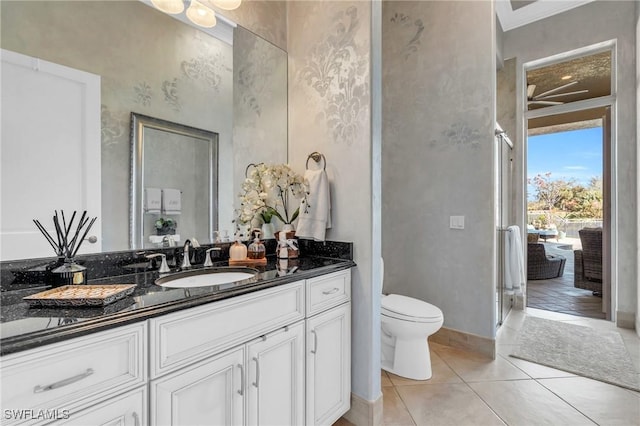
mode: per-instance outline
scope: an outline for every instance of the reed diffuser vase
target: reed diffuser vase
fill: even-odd
[[[75,257],[81,245],[97,218],[89,219],[85,210],[77,224],[74,233],[71,232],[77,212],[74,211],[68,223],[63,210],[59,217],[57,209],[53,218],[55,229],[55,238],[48,232],[38,220],[32,220],[47,240],[56,253],[58,260],[50,273],[53,275],[52,284],[54,286],[86,284],[87,280],[87,273],[86,268],[76,262]]]

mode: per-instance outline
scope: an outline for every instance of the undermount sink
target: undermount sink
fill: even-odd
[[[217,268],[196,270],[179,272],[166,276],[160,278],[155,281],[155,284],[163,287],[176,288],[186,288],[229,285],[229,287],[233,287],[254,282],[259,271],[253,268],[241,267],[219,267]]]

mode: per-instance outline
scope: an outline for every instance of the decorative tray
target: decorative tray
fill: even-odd
[[[31,306],[46,307],[87,307],[104,306],[124,298],[133,293],[136,286],[132,284],[110,284],[106,285],[68,285],[52,289],[22,298]]]
[[[267,259],[268,258],[264,257],[260,259],[249,259],[249,258],[242,260],[235,260],[229,259],[228,263],[230,267],[231,266],[245,266],[266,265],[267,263]]]

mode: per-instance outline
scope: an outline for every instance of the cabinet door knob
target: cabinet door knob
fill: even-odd
[[[313,350],[311,350],[311,353],[314,354],[317,352],[317,344],[318,346],[317,333],[314,331],[316,330],[311,330],[311,332],[313,335],[314,339],[314,343]]]
[[[140,421],[139,416],[135,410],[132,414],[132,416],[134,420],[134,426],[140,426]]]
[[[88,368],[86,371],[78,375],[59,381],[49,385],[43,386],[38,385],[34,387],[34,393],[39,393],[52,390],[66,386],[81,380],[93,374],[94,372],[93,368]]]

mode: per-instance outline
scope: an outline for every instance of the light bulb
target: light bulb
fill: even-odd
[[[211,0],[213,4],[221,9],[228,10],[232,10],[238,8],[241,4],[241,0]]]
[[[203,27],[210,28],[215,26],[217,22],[214,11],[203,5],[196,0],[192,0],[190,5],[186,12],[187,17],[195,24]]]
[[[168,14],[177,14],[181,13],[184,9],[184,4],[182,0],[151,0],[151,3],[158,9]]]

